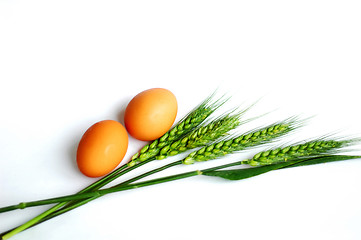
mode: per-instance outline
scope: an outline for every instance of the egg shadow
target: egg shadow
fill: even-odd
[[[72,144],[69,144],[68,152],[70,164],[71,164],[71,168],[75,171],[73,172],[77,172],[78,168],[76,156],[77,154],[77,150],[80,139],[77,138],[79,137],[73,137],[71,143]]]
[[[68,130],[70,134],[67,135],[67,140],[66,142],[68,143],[66,148],[67,152],[67,156],[68,160],[69,168],[71,168],[74,174],[75,173],[81,175],[78,167],[77,160],[77,151],[79,143],[89,124],[90,123],[94,121],[89,121],[83,120],[85,121],[78,124],[76,124],[72,125],[70,129]]]
[[[125,125],[124,121],[125,111],[126,108],[124,108],[126,107],[122,108],[119,112],[117,116],[117,120],[124,126]]]
[[[130,101],[130,99],[127,99],[123,101],[120,105],[118,113],[116,117],[117,120],[124,126],[125,126],[124,118],[126,109]]]

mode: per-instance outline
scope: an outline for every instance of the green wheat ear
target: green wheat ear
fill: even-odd
[[[236,152],[244,150],[248,148],[267,143],[279,137],[283,136],[301,126],[303,122],[294,117],[277,123],[272,124],[266,127],[255,130],[241,135],[235,136],[231,138],[216,142],[191,153],[183,160],[183,164],[192,164],[195,162],[206,161],[217,158]]]
[[[211,121],[210,123],[202,125],[189,133],[182,138],[162,148],[160,152],[156,157],[159,160],[163,159],[169,156],[173,156],[181,153],[191,149],[206,145],[228,134],[228,132],[236,128],[247,121],[241,121],[240,119],[242,116],[248,109],[238,113],[232,114],[231,113],[225,114]]]
[[[330,139],[320,138],[318,139],[299,144],[288,146],[281,148],[277,148],[261,152],[255,155],[252,159],[244,161],[243,164],[248,164],[252,166],[257,166],[273,164],[296,160],[298,160],[307,157],[316,157],[326,155],[331,155],[339,153],[343,148],[351,146],[359,143],[361,139],[348,139],[344,140]]]
[[[167,145],[181,138],[193,130],[206,120],[207,118],[228,100],[223,97],[216,100],[214,98],[215,93],[214,93],[208,97],[183,118],[171,129],[163,135],[163,136],[144,146],[139,152],[132,156],[131,161],[126,165],[133,166],[140,162],[153,158],[160,153],[160,150]]]

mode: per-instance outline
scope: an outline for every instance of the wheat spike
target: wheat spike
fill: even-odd
[[[186,151],[192,149],[208,144],[227,134],[230,131],[234,129],[243,123],[239,120],[245,111],[239,113],[235,114],[227,114],[216,119],[207,124],[196,129],[191,132],[184,137],[162,148],[159,154],[156,158],[160,160],[165,158],[168,156],[173,156]]]
[[[329,140],[320,138],[318,139],[299,144],[288,146],[281,148],[277,148],[261,152],[255,155],[252,159],[244,161],[244,164],[248,164],[252,166],[257,166],[273,164],[300,159],[305,157],[309,157],[325,155],[334,154],[338,153],[341,149],[354,144],[360,141],[356,139],[340,140],[329,139]]]
[[[291,118],[284,121],[270,125],[266,127],[247,133],[224,140],[211,144],[189,154],[183,161],[184,164],[192,164],[197,161],[205,161],[221,157],[225,155],[240,151],[252,147],[269,142],[290,132],[299,127],[301,122],[295,118]]]

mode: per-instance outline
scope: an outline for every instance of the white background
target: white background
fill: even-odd
[[[247,116],[251,117],[271,111],[256,123],[263,124],[297,114],[305,117],[314,116],[306,127],[286,140],[306,139],[336,132],[345,135],[361,136],[360,102],[361,58],[361,1],[256,1],[79,1],[0,0],[0,206],[74,193],[95,181],[80,174],[75,163],[76,146],[84,131],[95,122],[105,119],[122,120],[123,111],[130,99],[143,90],[154,87],[168,88],[176,95],[179,105],[178,120],[215,89],[232,97],[230,104],[250,103],[263,98]],[[42,224],[15,236],[13,240],[34,239],[40,240],[75,239],[165,239],[343,239],[352,240],[361,239],[361,160],[356,160],[277,171],[247,180],[233,182],[207,177],[196,177],[175,182],[106,196],[62,216]],[[44,211],[47,206],[0,214],[0,233],[16,226]],[[145,143],[130,138],[130,145],[124,162]],[[181,166],[159,176],[190,169]],[[238,159],[249,157],[250,152],[231,156]],[[169,161],[151,163],[141,171]],[[245,125],[241,132],[252,129],[252,125]],[[361,154],[360,145],[353,154]],[[231,161],[227,158],[215,163]]]

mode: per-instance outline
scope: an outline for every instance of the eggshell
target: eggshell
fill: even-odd
[[[82,137],[78,145],[77,154],[77,164],[80,171],[85,175],[89,177],[100,177],[109,173],[116,168],[125,156],[128,146],[128,135],[123,125],[116,121],[110,120],[106,120],[95,123],[87,130]]]
[[[176,96],[170,91],[163,88],[153,88],[144,91],[135,96],[129,103],[125,111],[124,120],[126,129],[130,135],[139,140],[147,141],[154,140],[162,136],[170,129],[174,122],[177,114],[178,106]]]

